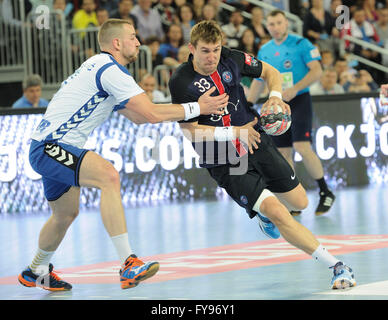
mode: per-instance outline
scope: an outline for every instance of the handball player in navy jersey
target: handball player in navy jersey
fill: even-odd
[[[173,103],[184,103],[195,100],[205,92],[216,89],[213,94],[228,94],[229,102],[222,115],[203,115],[179,122],[184,135],[190,140],[199,156],[200,166],[206,169],[219,186],[225,189],[232,199],[246,210],[250,218],[257,220],[261,229],[268,237],[277,239],[281,236],[292,245],[300,249],[333,270],[334,274],[331,283],[333,289],[355,286],[354,276],[351,269],[328,252],[318,241],[312,233],[289,214],[288,208],[299,210],[306,208],[308,201],[305,190],[299,182],[292,168],[278,150],[270,137],[262,131],[258,124],[259,114],[249,107],[240,82],[242,76],[265,79],[271,93],[267,102],[263,105],[264,111],[274,105],[280,105],[284,112],[289,112],[289,106],[282,101],[281,76],[279,72],[268,64],[237,50],[232,50],[222,46],[222,31],[214,21],[202,21],[192,28],[189,47],[191,53],[187,62],[183,63],[172,75],[169,86]]]

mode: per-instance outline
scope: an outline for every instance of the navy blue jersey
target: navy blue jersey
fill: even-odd
[[[217,89],[212,95],[218,95],[226,92],[229,96],[229,102],[223,115],[200,115],[199,117],[188,120],[187,122],[198,122],[198,124],[213,126],[241,126],[246,124],[254,119],[255,115],[250,108],[247,103],[243,88],[240,84],[241,76],[248,76],[254,78],[260,77],[262,72],[262,63],[255,58],[240,51],[230,49],[223,47],[221,53],[220,61],[215,72],[210,75],[202,75],[194,71],[191,54],[187,62],[183,63],[173,74],[169,82],[169,87],[173,103],[185,103],[198,100],[201,95],[215,85]],[[247,146],[241,146],[234,141],[226,144],[226,150],[224,142],[221,150],[220,144],[214,141],[205,143],[193,143],[194,148],[200,156],[200,165],[203,167],[210,167],[230,162],[226,156],[231,148],[240,156],[246,154],[242,148],[247,150]],[[215,154],[210,157],[210,150]]]

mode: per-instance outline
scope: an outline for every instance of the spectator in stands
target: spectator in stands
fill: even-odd
[[[173,8],[174,6],[175,10],[178,10],[178,8],[185,4],[187,4],[187,1],[185,0],[174,0],[173,4]]]
[[[178,53],[178,63],[181,64],[188,61],[188,58],[190,54],[190,51],[187,45],[183,45],[179,48]]]
[[[269,33],[264,24],[263,17],[263,12],[261,8],[259,7],[254,7],[251,11],[251,15],[252,15],[250,24],[248,24],[248,27],[253,31],[255,39],[256,44],[259,44],[261,38],[265,36],[269,36]]]
[[[223,32],[224,31],[227,37],[227,46],[230,48],[235,49],[239,46],[239,41],[243,33],[247,28],[247,26],[243,24],[244,19],[241,13],[241,11],[237,10],[236,10],[232,12],[230,16],[230,20],[229,24],[221,26]]]
[[[69,14],[66,14],[66,6],[67,8],[66,0],[54,0],[53,5],[53,10],[60,11],[61,11],[64,17],[65,21],[65,25],[66,29],[71,29],[72,25],[71,19]],[[62,16],[58,15],[56,17],[58,21],[60,21]]]
[[[223,2],[225,2],[230,5],[238,9],[239,10],[244,11],[248,11],[248,8],[250,4],[248,1],[242,0],[226,0]]]
[[[137,19],[135,15],[131,14],[131,10],[133,9],[133,0],[120,0],[116,9],[111,12],[110,18],[115,18],[120,19],[129,20],[133,21],[133,26],[134,24],[135,29],[137,29]]]
[[[340,57],[338,58],[337,58],[334,64],[334,68],[336,69],[339,79],[341,78],[342,73],[346,72],[353,75],[358,71],[349,66],[349,64],[348,60],[344,57]]]
[[[172,0],[159,0],[158,2],[153,8],[158,11],[159,14],[161,18],[162,27],[164,32],[167,33],[168,31],[169,26],[175,21],[176,11],[174,7],[172,5]]]
[[[303,33],[304,37],[308,38],[313,44],[318,44],[321,50],[328,50],[332,51],[335,56],[339,50],[339,44],[338,40],[340,36],[339,30],[335,28],[335,21],[329,12],[324,9],[323,5],[322,0],[312,0],[310,9],[307,13],[304,19],[303,29]]]
[[[358,39],[362,40],[371,44],[382,46],[382,42],[377,34],[376,30],[372,24],[366,20],[366,16],[364,8],[357,7],[353,13],[353,17],[348,24],[345,25],[342,31],[342,36],[349,35]],[[377,63],[381,63],[381,55],[377,52],[373,50],[358,45],[346,40],[345,43],[345,48],[347,51],[365,58],[369,60]],[[359,65],[359,69],[365,69],[369,71],[374,79],[380,79],[382,76],[380,72],[364,64],[360,63]]]
[[[330,50],[325,50],[321,51],[321,61],[322,69],[324,69],[334,67],[334,59],[335,61],[333,54]]]
[[[340,84],[337,83],[338,76],[336,71],[335,68],[331,67],[324,70],[320,79],[320,80],[314,83],[310,86],[310,94],[313,95],[322,95],[337,94],[341,94],[345,92],[343,88]]]
[[[214,6],[210,4],[205,4],[203,7],[202,12],[202,16],[201,14],[200,20],[212,20],[216,21],[216,14],[217,14],[216,10]]]
[[[373,24],[380,39],[384,44],[386,44],[388,39],[388,7],[384,7],[378,10],[378,21]]]
[[[95,8],[96,10],[96,5],[94,0],[83,0],[82,3],[82,8],[76,11],[73,18],[73,28],[78,29],[84,29],[90,26],[94,27],[98,26],[98,23]]]
[[[109,12],[109,16],[111,16],[116,12],[119,5],[120,0],[98,0],[99,4],[99,8],[103,8],[107,10]]]
[[[239,41],[239,45],[237,49],[253,56],[256,57],[258,52],[258,46],[255,42],[254,32],[249,28],[247,28],[243,33]]]
[[[230,12],[220,6],[220,5],[222,1],[220,0],[208,0],[207,3],[213,5],[215,9],[216,12],[216,16],[215,20],[221,25],[227,24],[229,21]]]
[[[360,70],[354,75],[353,80],[346,82],[343,86],[345,91],[351,93],[363,93],[377,91],[379,87],[373,79],[370,73],[366,70]]]
[[[151,37],[145,40],[144,44],[146,45],[150,48],[152,60],[152,69],[156,69],[154,68],[158,66],[163,64],[163,57],[159,52],[160,45],[161,43],[158,37],[154,36],[155,37]]]
[[[30,108],[47,107],[49,102],[41,97],[42,89],[42,81],[41,77],[37,74],[31,74],[33,75],[27,76],[23,82],[23,96],[16,101],[12,106],[12,108]]]
[[[156,80],[154,76],[148,73],[146,73],[141,79],[139,83],[140,86],[145,92],[151,101],[155,103],[165,103],[169,101],[170,100],[169,98],[165,96],[163,92],[156,89]]]
[[[202,10],[205,4],[205,0],[192,0],[193,9],[195,14],[195,18],[197,22],[201,17],[202,13]]]
[[[366,20],[370,22],[371,23],[378,21],[378,14],[376,8],[376,1],[374,0],[359,0],[357,4],[358,6],[363,8],[365,12],[366,18]]]
[[[182,29],[183,35],[183,39],[185,44],[188,44],[190,40],[190,34],[192,26],[195,24],[194,15],[194,11],[191,5],[189,4],[183,4],[183,5],[179,7],[177,11],[177,15],[180,21],[180,25]]]
[[[101,7],[96,10],[96,15],[98,23],[99,27],[100,26],[106,21],[110,18],[108,10],[102,7]]]
[[[151,0],[138,0],[138,4],[133,8],[131,12],[137,19],[137,23],[138,35],[141,41],[144,42],[148,38],[154,36],[158,37],[160,41],[163,41],[165,34],[164,34],[161,22],[161,18],[158,12],[151,8],[152,2]]]
[[[180,25],[176,24],[172,24],[169,28],[166,37],[166,41],[160,45],[159,52],[163,58],[163,63],[167,65],[174,65],[177,61],[178,51],[180,47],[184,44],[183,38],[183,34]]]

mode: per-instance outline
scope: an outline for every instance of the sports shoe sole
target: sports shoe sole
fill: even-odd
[[[121,281],[121,287],[122,289],[126,289],[136,287],[139,283],[140,282],[146,280],[156,274],[156,273],[159,269],[160,264],[156,262],[152,264],[147,269],[137,275],[132,279],[124,280],[126,281]]]
[[[60,288],[54,288],[43,286],[37,286],[35,282],[31,282],[24,279],[21,274],[18,276],[18,280],[23,286],[28,287],[37,287],[42,288],[49,291],[69,291],[72,289]]]
[[[344,289],[348,289],[352,287],[356,286],[356,282],[354,281],[355,280],[351,281],[347,279],[338,279],[333,283],[332,288],[333,290]]]

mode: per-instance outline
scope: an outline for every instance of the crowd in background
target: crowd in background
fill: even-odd
[[[240,50],[256,56],[262,45],[272,39],[265,26],[265,16],[266,12],[246,1],[223,0],[223,2],[236,7],[235,11],[231,12],[221,7],[221,0],[78,0],[69,1],[63,0],[25,0],[26,11],[33,10],[40,5],[46,5],[51,9],[60,10],[65,14],[67,28],[82,29],[101,26],[108,18],[119,18],[131,21],[142,44],[149,46],[152,54],[152,64],[153,68],[159,65],[177,66],[187,59],[189,52],[187,45],[189,41],[191,27],[197,22],[203,20],[216,20],[220,25],[224,34],[224,45]],[[320,80],[311,86],[311,93],[315,95],[354,92],[369,92],[377,90],[380,84],[387,80],[384,73],[354,60],[349,59],[349,53],[360,55],[368,60],[388,66],[388,60],[378,52],[354,44],[348,41],[345,42],[346,54],[340,55],[340,39],[346,34],[382,47],[388,46],[388,0],[360,0],[356,1],[336,0],[264,0],[262,1],[299,16],[303,22],[303,36],[309,39],[320,51],[322,58],[321,62],[324,71]],[[155,79],[150,74],[146,74],[140,83],[154,83],[146,87],[152,99],[164,101],[164,97],[157,92]],[[350,21],[344,21],[338,8],[341,4],[350,8]],[[243,11],[252,14],[252,19],[244,18]],[[248,80],[244,85],[248,88],[250,84]]]

